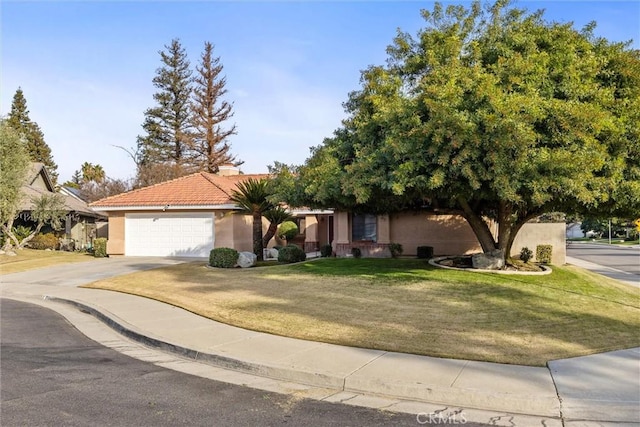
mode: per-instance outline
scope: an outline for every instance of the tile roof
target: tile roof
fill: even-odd
[[[173,208],[180,206],[206,206],[232,204],[230,197],[239,182],[244,181],[250,178],[259,179],[268,177],[268,174],[255,174],[223,176],[205,172],[199,172],[193,174],[150,186],[102,199],[90,204],[94,208],[99,210],[120,207],[148,207],[169,205]]]

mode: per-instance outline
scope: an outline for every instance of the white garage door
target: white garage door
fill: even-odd
[[[213,214],[157,213],[153,214],[125,214],[125,256],[174,256],[197,257],[207,257],[214,244],[214,227]]]

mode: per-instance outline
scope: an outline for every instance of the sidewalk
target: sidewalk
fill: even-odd
[[[40,304],[58,311],[79,328],[98,319],[128,338],[143,344],[179,356],[180,363],[197,365],[201,371],[203,364],[215,366],[220,380],[230,376],[228,369],[242,375],[270,379],[300,385],[287,387],[307,390],[305,395],[323,400],[411,412],[464,411],[466,420],[501,425],[567,425],[640,424],[640,348],[552,362],[547,367],[531,367],[438,358],[340,346],[294,339],[250,331],[219,323],[167,304],[135,296],[106,291],[48,284],[43,281],[21,280],[29,275],[3,275],[0,296]],[[113,344],[115,334],[103,327],[94,329],[92,338],[100,342]],[[244,379],[242,384],[252,381]]]

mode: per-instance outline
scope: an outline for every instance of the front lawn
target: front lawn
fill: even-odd
[[[100,281],[87,286],[136,294],[166,302],[215,320],[249,329],[309,340],[353,346],[434,356],[541,366],[550,360],[640,346],[640,290],[571,266],[556,267],[550,276],[511,276],[436,269],[422,260],[408,259],[323,259],[299,264],[248,269],[210,269],[201,263],[183,264]]]
[[[93,259],[92,255],[85,253],[57,251],[51,251],[28,249],[16,250],[16,256],[0,255],[0,274],[6,274],[19,272],[61,264],[76,262],[89,261]]]

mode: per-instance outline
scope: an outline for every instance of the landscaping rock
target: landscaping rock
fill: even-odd
[[[257,260],[257,256],[254,253],[250,252],[240,252],[239,255],[237,262],[237,265],[242,268],[248,268],[256,265]]]
[[[484,253],[476,254],[472,255],[472,262],[473,268],[480,269],[485,269],[494,270],[501,269],[505,266],[504,257],[504,252],[501,250],[495,250],[488,253]]]
[[[7,256],[17,256],[17,254],[13,251],[8,251],[4,254]]]
[[[279,251],[277,249],[273,248],[270,248],[266,251],[268,251],[268,257],[271,258],[277,259]]]

